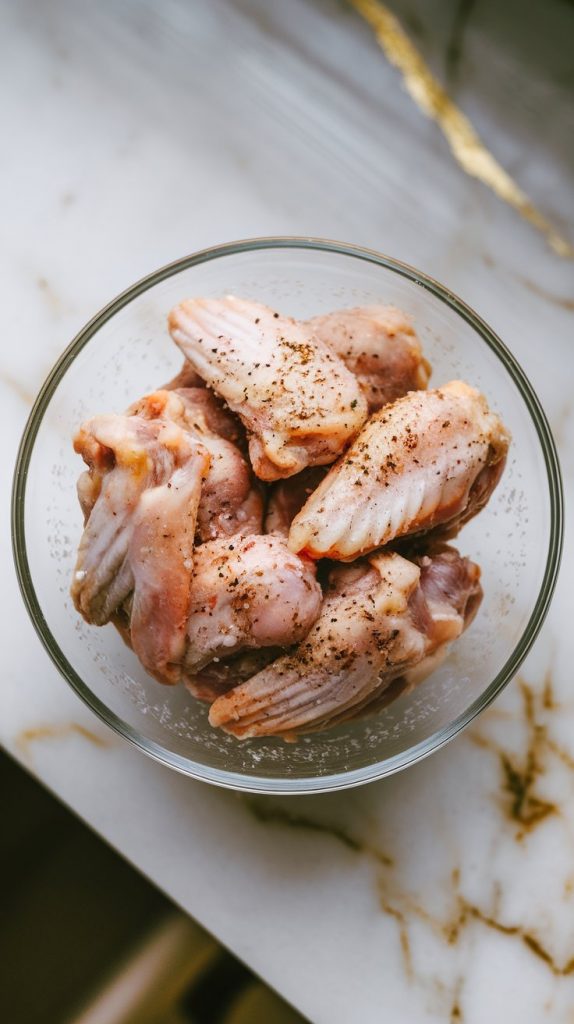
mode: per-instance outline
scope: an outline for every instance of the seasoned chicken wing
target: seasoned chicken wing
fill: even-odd
[[[237,445],[241,438],[241,424],[221,404],[210,390],[203,388],[183,388],[174,390],[163,389],[146,396],[131,406],[129,412],[150,419],[160,418],[174,421],[210,453],[210,465],[203,487],[197,517],[197,535],[200,542],[238,533],[260,533],[262,528],[263,502],[260,484],[254,479],[248,462]]]
[[[99,625],[106,623],[129,595],[134,585],[133,569],[128,553],[136,519],[139,500],[146,489],[164,484],[196,454],[198,445],[175,424],[161,420],[150,422],[138,416],[101,415],[83,424],[74,440],[75,450],[82,455],[90,469],[79,478],[79,495],[86,519],[84,532],[80,542],[71,591],[75,606],[87,621]],[[204,452],[204,463],[207,468],[208,456]]]
[[[145,669],[162,683],[173,684],[181,679],[181,665],[186,645],[186,632],[190,611],[195,527],[202,483],[209,466],[209,457],[205,449],[197,447],[184,466],[174,472],[167,483],[146,490],[141,496],[134,515],[134,526],[129,546],[128,559],[133,573],[134,585],[131,603],[130,630],[131,645]]]
[[[124,415],[97,416],[82,425],[73,443],[88,467],[77,483],[84,524],[71,591],[75,607],[90,624],[112,622],[148,672],[163,684],[182,683],[196,698],[210,705],[209,722],[238,738],[277,736],[290,740],[377,711],[430,676],[475,615],[482,597],[479,567],[444,543],[486,504],[504,469],[510,438],[506,428],[479,392],[460,380],[426,391],[430,370],[409,317],[394,306],[374,305],[339,310],[304,321],[286,317],[259,303],[231,296],[184,300],[168,314],[169,332],[184,356],[183,368],[170,382],[135,402]]]
[[[173,338],[205,382],[240,416],[250,435],[249,452],[256,474],[267,481],[290,476],[310,465],[320,465],[332,463],[364,423],[367,413],[367,405],[356,378],[334,352],[294,319],[284,317],[259,303],[228,297],[224,299],[196,299],[183,302],[172,310],[169,316],[169,328]]]
[[[187,632],[188,644],[185,661],[187,675],[195,675],[212,660],[223,659],[249,648],[288,646],[300,640],[308,631],[319,614],[322,597],[321,589],[315,578],[315,568],[312,562],[292,554],[283,539],[271,535],[223,538],[203,544],[195,551],[191,606]]]
[[[486,503],[502,473],[509,443],[509,435],[498,416],[491,412],[483,396],[463,382],[454,381],[434,390],[413,392],[372,416],[348,451],[330,470],[293,521],[289,536],[289,545],[293,551],[306,553],[315,558],[327,557],[344,561],[349,561],[397,538],[420,533],[441,526],[441,536],[451,536]]]
[[[431,672],[436,654],[460,634],[476,612],[481,594],[478,567],[449,548],[413,563],[394,553],[380,553],[351,566],[336,567],[318,620],[296,650],[281,657],[247,681],[218,697],[210,708],[210,722],[240,738],[280,735],[290,738],[299,733],[329,727],[380,703],[392,683],[394,695],[419,681],[421,665]],[[407,677],[419,665],[419,676]]]
[[[423,356],[420,343],[408,316],[396,307],[387,305],[375,305],[341,310],[312,318],[306,322],[307,328],[318,338],[330,346],[357,377],[367,400],[370,414],[413,390],[426,388],[430,374],[430,365]]]

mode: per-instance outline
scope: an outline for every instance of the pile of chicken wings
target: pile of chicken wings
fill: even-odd
[[[162,684],[184,683],[193,696],[210,704],[209,722],[239,738],[295,735],[321,730],[381,707],[428,676],[472,620],[481,602],[480,567],[446,543],[487,502],[504,469],[510,434],[479,392],[460,380],[427,391],[430,369],[408,316],[390,305],[348,309],[298,322],[256,302],[230,297],[186,300],[169,312],[168,330],[186,359],[181,372],[169,384],[135,402],[125,413],[94,416],[80,427],[73,444],[88,466],[77,483],[84,523],[71,590],[76,608],[89,624],[114,623],[148,672]]]

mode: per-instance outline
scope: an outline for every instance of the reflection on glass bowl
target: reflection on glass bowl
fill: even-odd
[[[17,571],[26,605],[46,649],[70,685],[105,722],[155,758],[185,774],[230,788],[271,793],[319,792],[353,786],[394,773],[441,747],[484,709],[514,675],[540,629],[556,582],[562,540],[562,493],[557,457],[546,419],[526,377],[508,350],[479,317],[445,288],[410,267],[376,253],[348,245],[310,239],[274,238],[243,241],[204,251],[171,264],[134,285],[98,314],[73,341],[46,380],[27,423],[16,466],[13,499],[13,539]],[[339,307],[392,302],[411,315],[433,369],[432,385],[463,377],[483,392],[511,430],[513,441],[506,471],[487,508],[464,528],[456,542],[459,549],[481,565],[485,597],[476,620],[430,679],[375,715],[288,744],[278,738],[239,741],[209,727],[206,707],[192,699],[183,687],[165,688],[149,678],[112,626],[92,628],[80,619],[69,598],[69,585],[82,524],[74,486],[82,465],[72,449],[71,435],[83,419],[100,412],[120,411],[134,399],[175,374],[181,358],[166,334],[166,313],[178,300],[195,295],[218,296],[229,292],[257,299],[301,319]]]

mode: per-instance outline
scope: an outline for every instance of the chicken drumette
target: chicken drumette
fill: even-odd
[[[246,649],[290,646],[304,637],[321,611],[322,591],[316,580],[314,563],[291,553],[284,540],[278,537],[253,535],[246,537],[221,538],[196,548],[191,592],[191,602],[187,636],[186,670],[191,676],[215,659],[216,663]]]

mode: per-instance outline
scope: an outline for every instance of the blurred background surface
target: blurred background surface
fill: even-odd
[[[304,1019],[159,891],[9,758],[0,752],[0,797],[6,826],[0,838],[0,1018],[10,1024],[252,1024],[304,1024]]]

